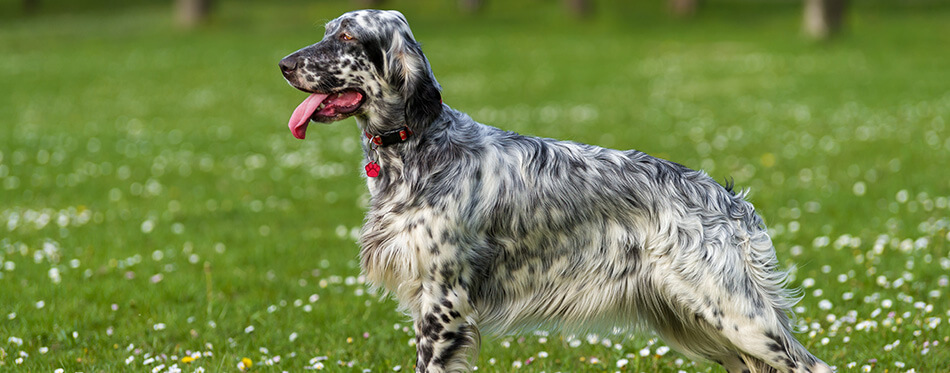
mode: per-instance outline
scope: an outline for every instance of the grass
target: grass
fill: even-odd
[[[235,371],[242,358],[250,358],[252,371],[299,371],[306,368],[346,371],[412,370],[411,325],[390,300],[368,294],[359,274],[355,234],[367,199],[360,175],[358,137],[353,121],[312,128],[307,142],[294,140],[284,124],[303,94],[288,87],[278,74],[277,59],[319,38],[321,22],[346,11],[346,4],[323,2],[257,3],[221,2],[213,24],[191,33],[175,29],[164,3],[146,3],[112,10],[107,7],[84,11],[48,9],[33,17],[6,16],[0,27],[0,257],[0,371],[69,371]],[[752,188],[752,199],[769,224],[780,261],[796,268],[792,285],[803,288],[805,297],[797,309],[803,344],[841,371],[950,371],[950,297],[948,293],[950,205],[950,146],[946,122],[950,117],[950,54],[950,7],[934,2],[853,4],[848,32],[839,40],[818,45],[798,37],[798,3],[708,2],[698,18],[687,21],[666,20],[659,6],[602,4],[594,21],[564,19],[556,5],[537,1],[493,6],[478,17],[456,15],[447,3],[420,4],[398,1],[387,5],[404,10],[443,85],[445,102],[485,123],[516,131],[619,148],[637,148]],[[481,371],[719,371],[711,364],[686,361],[650,336],[538,334],[486,338],[477,364]]]

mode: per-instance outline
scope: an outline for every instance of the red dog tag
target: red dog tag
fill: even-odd
[[[368,177],[374,178],[378,176],[380,170],[380,166],[374,161],[369,163],[365,166],[365,170]]]

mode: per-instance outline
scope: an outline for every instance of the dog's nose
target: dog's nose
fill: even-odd
[[[289,56],[284,58],[279,62],[279,66],[282,72],[287,73],[292,71],[297,68],[297,59],[291,56]]]

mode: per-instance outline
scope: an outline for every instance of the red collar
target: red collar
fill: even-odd
[[[364,131],[364,135],[376,146],[385,147],[407,141],[407,140],[413,133],[408,127],[404,126],[404,127],[378,135],[372,135],[369,133]]]

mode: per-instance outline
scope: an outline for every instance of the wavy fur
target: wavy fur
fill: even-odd
[[[629,327],[651,329],[674,348],[691,357],[716,361],[730,372],[829,372],[828,366],[813,356],[792,336],[788,314],[796,299],[785,287],[787,274],[780,270],[766,227],[744,195],[717,183],[704,173],[633,150],[621,151],[570,142],[524,136],[483,125],[441,103],[440,89],[404,17],[399,12],[370,10],[347,13],[328,23],[324,40],[290,55],[301,68],[285,76],[295,87],[310,92],[358,88],[368,95],[356,118],[361,130],[373,134],[408,126],[415,134],[402,144],[377,149],[364,139],[365,156],[381,165],[379,177],[366,179],[372,198],[360,238],[363,271],[373,284],[391,292],[414,321],[417,341],[417,372],[456,372],[471,369],[466,350],[477,349],[480,330],[503,333],[545,326],[572,330],[609,327]],[[357,43],[339,41],[338,34],[354,35]]]

